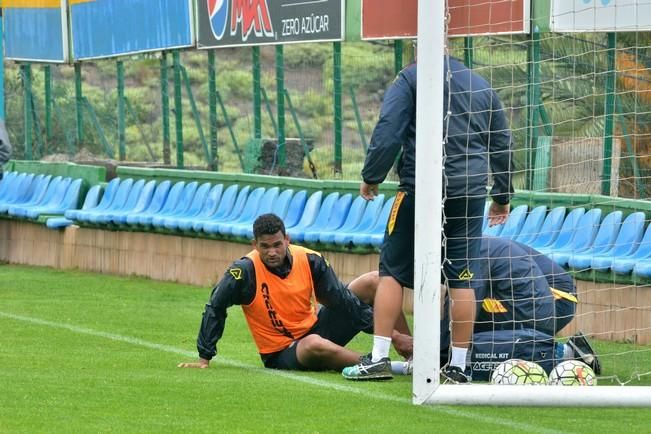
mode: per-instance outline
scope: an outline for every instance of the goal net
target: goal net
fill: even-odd
[[[560,402],[578,406],[651,405],[651,270],[651,207],[649,203],[651,125],[651,2],[643,0],[553,0],[549,2],[448,0],[445,6],[419,1],[418,70],[416,252],[414,300],[415,324],[414,402],[522,405],[556,405]],[[507,119],[512,139],[510,175],[515,190],[506,224],[490,225],[488,204],[484,210],[481,239],[466,239],[467,244],[481,243],[478,260],[469,266],[477,300],[472,344],[466,359],[467,373],[473,376],[472,390],[439,381],[439,368],[449,361],[450,330],[463,325],[444,310],[441,323],[431,318],[446,295],[439,287],[440,275],[453,258],[446,247],[459,244],[459,238],[439,230],[449,218],[430,204],[444,204],[459,191],[450,175],[476,166],[477,154],[460,159],[450,144],[459,140],[459,118],[467,121],[467,148],[471,150],[478,135],[490,145],[483,156],[489,161],[487,174],[469,172],[466,187],[470,192],[475,177],[487,176],[489,188],[504,177],[500,144],[504,134],[497,121],[501,115]],[[441,70],[440,59],[447,55],[462,61],[476,75],[486,80],[502,104],[484,105],[486,92],[475,78],[464,85],[453,65]],[[502,362],[516,358],[537,364],[548,374],[536,377],[536,367],[525,363],[515,369]],[[585,368],[593,370],[598,387],[565,388],[548,384],[593,384]],[[506,383],[538,384],[534,392],[528,387],[503,387]],[[442,146],[432,146],[431,137],[444,137]],[[489,131],[477,131],[485,121]]]

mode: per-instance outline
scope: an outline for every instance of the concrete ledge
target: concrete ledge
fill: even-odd
[[[63,269],[71,269],[119,275],[131,275],[147,277],[158,280],[172,281],[210,287],[218,280],[232,261],[247,254],[251,249],[251,245],[232,242],[153,233],[112,231],[71,226],[59,231],[49,229],[42,225],[23,221],[0,220],[0,260],[17,264],[46,266]],[[378,254],[361,255],[335,252],[323,252],[342,280],[347,282],[367,271],[377,269]]]
[[[40,224],[20,221],[0,220],[0,261],[18,264],[44,266],[62,269],[77,269],[85,271],[119,275],[132,275],[209,287],[215,283],[233,260],[247,254],[252,247],[245,244],[154,233],[109,231],[71,226],[61,231],[51,230]],[[577,281],[580,304],[574,321],[562,331],[564,335],[570,335],[579,330],[603,340],[613,340],[641,344],[651,344],[651,287],[639,285]],[[365,272],[378,268],[378,254],[361,255],[336,252],[323,252],[342,280],[348,282]],[[406,289],[403,306],[406,311],[411,311],[413,304],[413,291]]]

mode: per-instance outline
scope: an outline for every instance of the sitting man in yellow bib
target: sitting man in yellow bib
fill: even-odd
[[[199,361],[178,364],[183,368],[208,368],[211,359],[217,354],[216,345],[222,336],[229,306],[240,305],[265,368],[291,370],[339,370],[360,360],[361,354],[345,347],[360,331],[373,333],[373,311],[371,306],[377,285],[377,272],[366,273],[346,285],[341,282],[325,258],[318,252],[290,243],[283,221],[275,214],[264,214],[257,218],[253,225],[254,238],[252,251],[232,264],[212,291],[210,301],[206,304],[197,340]],[[395,347],[399,354],[411,354],[411,339],[405,339],[410,330],[402,314],[393,334]]]

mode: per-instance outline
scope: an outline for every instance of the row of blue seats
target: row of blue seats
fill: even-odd
[[[100,186],[94,186],[88,191],[82,209],[76,209],[83,180],[23,173],[9,172],[0,183],[0,214],[35,219],[42,215],[66,214],[63,218],[47,219],[48,228],[63,227],[76,221],[87,224],[150,227],[175,231],[191,231],[217,235],[252,238],[252,221],[262,213],[273,212],[284,218],[290,236],[297,242],[333,244],[348,246],[380,246],[393,201],[381,195],[372,202],[348,194],[316,192],[309,196],[305,190],[300,191],[258,188],[202,184],[195,182],[162,182],[116,178],[109,183],[103,193]],[[556,207],[548,211],[546,206],[540,206],[529,211],[526,205],[514,207],[506,224],[488,227],[485,219],[483,231],[486,236],[498,236],[522,242],[548,255],[559,264],[578,270],[612,271],[619,274],[632,273],[651,278],[651,225],[644,230],[645,214],[636,211],[624,219],[621,211],[611,212],[602,219],[602,209],[575,208],[568,213],[566,207]]]
[[[359,196],[354,199],[352,194],[332,193],[325,195],[320,190],[308,196],[307,191],[281,190],[277,187],[270,188],[233,185],[226,187],[221,184],[215,185],[181,181],[173,184],[169,181],[162,182],[116,178],[108,183],[100,200],[96,191],[91,188],[82,209],[65,211],[65,217],[48,222],[49,227],[62,227],[73,222],[78,222],[83,224],[154,228],[164,230],[202,232],[206,234],[252,238],[252,222],[261,214],[272,212],[283,218],[291,238],[298,242],[337,244],[349,247],[356,246],[380,246],[393,200],[380,195],[373,201],[368,202]]]
[[[53,177],[49,175],[8,172],[0,182],[0,214],[7,214],[11,216],[32,219],[37,219],[43,215],[55,215],[62,214],[67,210],[77,208],[83,183],[82,179],[64,178],[60,176]]]
[[[606,272],[610,270],[618,274],[633,274],[644,277],[651,277],[651,224],[645,228],[645,214],[641,212],[633,212],[624,219],[622,211],[613,211],[602,217],[603,211],[597,207],[589,210],[579,207],[567,212],[566,207],[556,207],[548,211],[546,206],[540,206],[529,211],[525,204],[513,209],[505,224],[488,227],[485,218],[483,231],[485,235],[509,238],[526,244],[547,255],[560,265],[569,267],[577,271],[593,270]]]

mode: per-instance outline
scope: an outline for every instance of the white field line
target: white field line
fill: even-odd
[[[247,364],[220,356],[213,363],[217,363],[253,371],[264,374],[283,377],[290,380],[346,393],[360,395],[364,398],[392,402],[407,405],[413,405],[410,399],[395,396],[378,392],[366,390],[351,386],[318,379],[288,371],[272,370]],[[138,338],[110,333],[64,323],[54,322],[37,318],[9,313],[0,311],[0,317],[47,327],[67,330],[76,333],[88,335],[125,343],[163,352],[175,354],[190,358],[197,358],[197,353],[166,345],[146,341]],[[480,415],[472,412],[447,407],[423,405],[422,409],[469,419],[486,424],[499,425],[523,432],[548,433],[561,433],[563,432],[533,425]]]

